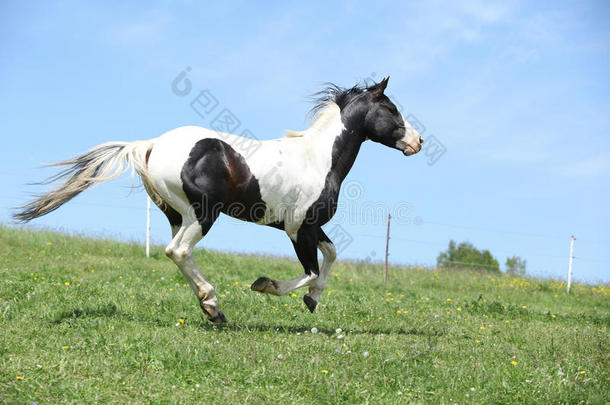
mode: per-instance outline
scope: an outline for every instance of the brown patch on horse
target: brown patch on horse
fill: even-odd
[[[153,148],[151,145],[146,152],[145,157],[145,162],[146,166],[148,166],[148,162]]]

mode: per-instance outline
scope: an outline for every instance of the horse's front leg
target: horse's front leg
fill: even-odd
[[[317,279],[320,274],[317,256],[317,247],[319,239],[317,227],[301,227],[298,231],[295,238],[291,238],[298,258],[304,269],[305,274],[299,278],[287,281],[273,280],[267,277],[261,277],[254,282],[251,286],[251,290],[276,295],[284,295],[298,288],[308,286]]]
[[[309,310],[313,313],[319,301],[321,293],[325,289],[330,269],[336,258],[336,250],[334,245],[321,228],[318,231],[319,238],[318,249],[323,253],[323,261],[320,270],[319,276],[310,284],[308,293],[304,295],[303,299]]]

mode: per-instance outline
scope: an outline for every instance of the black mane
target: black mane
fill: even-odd
[[[370,86],[368,83],[358,84],[350,88],[344,88],[328,81],[323,89],[313,94],[310,98],[314,104],[310,111],[310,116],[314,117],[327,105],[331,102],[333,102],[338,105],[341,110],[351,101],[356,97],[377,84],[374,82]]]

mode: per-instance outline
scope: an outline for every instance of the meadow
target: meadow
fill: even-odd
[[[608,403],[610,399],[609,362],[610,286],[575,284],[568,296],[563,282],[473,272],[401,267],[390,267],[388,283],[383,284],[381,265],[341,262],[334,265],[324,296],[315,314],[309,314],[302,301],[303,289],[282,298],[250,292],[249,285],[261,275],[284,280],[302,274],[300,264],[290,259],[197,250],[196,260],[217,290],[228,324],[217,326],[206,321],[192,292],[173,263],[163,255],[163,247],[154,247],[148,260],[141,245],[40,231],[0,227],[0,402],[5,403],[210,403],[409,403]]]

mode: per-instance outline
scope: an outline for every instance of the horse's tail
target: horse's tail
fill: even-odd
[[[19,222],[26,222],[52,212],[88,188],[118,176],[130,167],[140,175],[145,186],[151,195],[155,195],[153,184],[150,179],[147,168],[147,160],[153,145],[153,141],[138,141],[134,142],[111,142],[99,145],[81,155],[71,159],[48,165],[55,167],[65,167],[61,171],[39,184],[48,184],[63,181],[58,187],[42,195],[25,205],[17,208],[18,212],[12,216]]]

